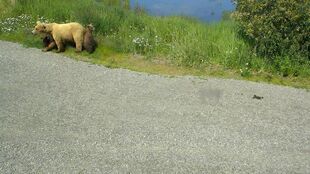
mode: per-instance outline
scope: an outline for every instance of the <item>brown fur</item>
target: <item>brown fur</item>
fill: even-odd
[[[91,25],[87,25],[86,28],[84,38],[83,47],[87,52],[92,53],[94,52],[97,46],[97,42],[95,40],[93,36],[94,27],[90,24]]]
[[[56,48],[56,43],[51,34],[47,34],[41,39],[43,39],[43,43],[44,49],[41,51],[47,52],[45,51],[49,51],[55,48]]]

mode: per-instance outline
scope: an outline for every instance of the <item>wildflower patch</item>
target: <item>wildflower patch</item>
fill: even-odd
[[[12,17],[6,18],[2,20],[0,20],[0,32],[5,33],[9,33],[14,32],[18,30],[29,29],[32,27],[33,23],[33,19],[30,15],[24,14],[21,15],[16,17]]]

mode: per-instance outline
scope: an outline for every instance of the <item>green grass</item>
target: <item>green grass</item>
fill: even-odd
[[[1,13],[0,34],[0,39],[18,42],[31,47],[42,47],[40,38],[32,36],[30,32],[37,20],[62,23],[63,22],[76,21],[85,25],[91,23],[96,27],[96,37],[99,41],[99,46],[95,53],[92,54],[84,53],[76,55],[70,48],[65,54],[80,60],[89,61],[93,63],[102,64],[109,67],[120,67],[138,71],[171,75],[187,75],[212,76],[233,78],[267,82],[297,87],[310,88],[310,68],[309,61],[301,61],[297,57],[295,60],[290,57],[280,57],[269,59],[257,56],[253,53],[249,45],[241,38],[237,34],[237,26],[235,22],[231,20],[227,20],[214,23],[206,24],[190,18],[182,17],[152,17],[140,11],[132,11],[113,6],[109,6],[104,3],[93,0],[69,0],[65,1],[55,0],[29,0],[25,1],[19,0],[15,6],[11,8],[6,4],[6,10]],[[3,8],[6,1],[0,2],[0,8]],[[19,20],[12,21],[8,20],[11,16]],[[6,30],[11,27],[10,31]],[[24,14],[28,16],[20,16]]]

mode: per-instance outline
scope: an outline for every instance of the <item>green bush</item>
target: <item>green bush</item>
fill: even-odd
[[[253,45],[254,51],[259,54],[264,56],[271,57],[288,55],[293,57],[298,56],[309,58],[310,46],[310,0],[236,0],[237,7],[234,16],[239,23],[242,35]]]

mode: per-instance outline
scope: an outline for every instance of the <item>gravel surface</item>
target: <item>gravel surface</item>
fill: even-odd
[[[73,60],[56,53],[43,53],[38,49],[24,48],[18,44],[0,41],[0,174],[21,173],[184,173],[303,173],[310,173],[310,92],[300,89],[243,81],[210,78],[205,80],[190,76],[171,78],[134,72],[122,69],[112,69]]]

